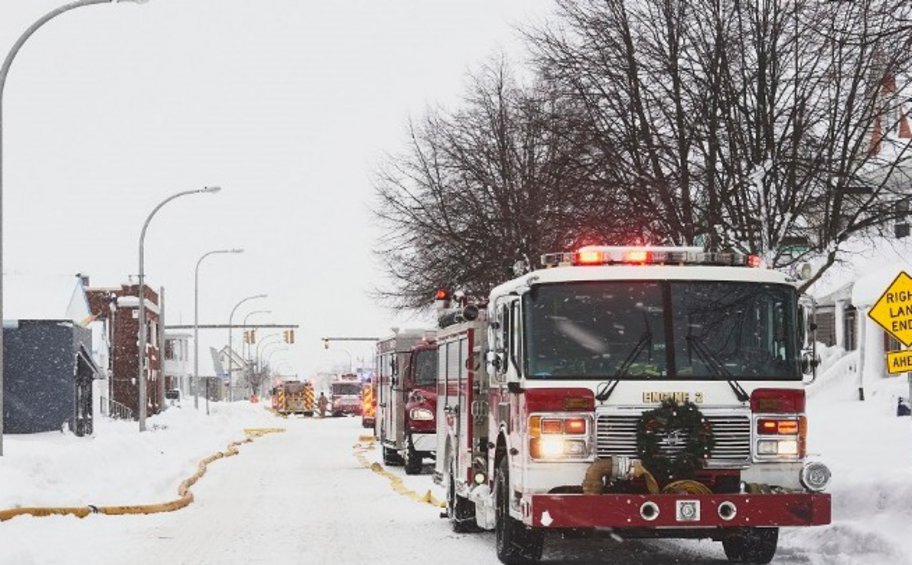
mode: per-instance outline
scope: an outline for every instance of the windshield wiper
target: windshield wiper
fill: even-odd
[[[630,367],[646,347],[652,345],[652,333],[648,328],[640,337],[635,344],[633,348],[621,364],[618,370],[611,380],[600,384],[595,398],[601,402],[607,401],[619,383],[621,378],[625,376]]]
[[[687,342],[692,350],[696,352],[701,361],[713,372],[715,377],[725,379],[740,402],[747,402],[750,398],[748,394],[709,348],[698,338],[690,334],[686,336]]]

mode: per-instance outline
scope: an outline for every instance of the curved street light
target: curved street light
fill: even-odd
[[[270,352],[263,364],[265,368],[266,367],[270,366],[272,359],[275,354],[280,353],[286,352],[290,349],[286,346],[284,346]]]
[[[271,340],[276,339],[281,337],[281,334],[271,334],[262,338],[257,344],[256,351],[253,360],[258,366],[260,357],[261,347],[271,342]]]
[[[243,304],[251,300],[265,298],[269,295],[263,294],[248,296],[237,303],[232,310],[229,317],[228,332],[228,375],[229,401],[233,401],[233,373],[233,342],[232,331],[233,317],[238,308]]]
[[[272,347],[279,346],[279,348],[272,351],[281,351],[288,348],[279,342],[272,342],[263,347],[262,352],[258,358],[258,366],[262,368],[265,359],[268,358],[267,353]]]
[[[194,278],[194,378],[194,408],[199,409],[199,353],[198,322],[199,284],[199,268],[204,259],[212,255],[219,254],[236,254],[243,253],[243,249],[227,249],[223,250],[214,250],[203,254],[196,263]],[[208,415],[208,403],[209,389],[207,380],[206,387],[207,413]]]
[[[49,12],[37,20],[23,32],[13,45],[0,66],[0,273],[3,273],[2,262],[2,251],[3,247],[2,226],[3,159],[2,140],[3,96],[7,77],[13,61],[26,41],[40,28],[45,24],[60,15],[77,8],[97,4],[113,3],[119,0],[77,0],[59,7]],[[3,339],[2,330],[0,330],[0,456],[3,455],[3,391]],[[0,276],[0,322],[3,318],[2,289],[2,276]],[[139,4],[147,0],[120,0]]]
[[[146,218],[141,231],[139,241],[139,261],[138,316],[139,333],[138,338],[138,355],[139,415],[139,431],[145,431],[145,424],[147,408],[146,403],[146,347],[145,304],[144,259],[144,240],[149,224],[158,211],[169,202],[183,196],[205,193],[217,193],[222,189],[218,185],[200,189],[184,191],[173,194],[159,203]]]
[[[247,320],[252,316],[258,314],[270,314],[273,312],[270,310],[257,310],[249,312],[245,315],[243,323],[243,327],[246,332],[247,329]],[[248,343],[246,358],[244,355],[244,348],[242,344],[242,355],[245,359],[249,359],[249,350],[250,348]]]

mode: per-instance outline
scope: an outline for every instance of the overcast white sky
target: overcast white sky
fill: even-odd
[[[193,323],[193,270],[199,255],[215,248],[244,247],[245,254],[208,257],[201,268],[201,322],[225,322],[233,305],[246,295],[269,293],[270,297],[238,310],[271,309],[275,314],[250,319],[301,324],[294,347],[276,357],[305,373],[348,361],[338,345],[325,352],[318,338],[327,335],[383,335],[393,326],[417,326],[419,321],[399,318],[370,300],[368,293],[381,274],[370,251],[377,233],[371,225],[371,175],[383,153],[402,148],[408,117],[419,117],[429,105],[454,102],[464,87],[467,73],[499,53],[524,55],[515,25],[542,20],[552,9],[550,0],[151,0],[145,5],[117,4],[79,8],[47,24],[26,45],[13,64],[4,99],[4,271],[8,273],[89,273],[93,285],[116,285],[138,271],[138,236],[143,220],[159,201],[177,191],[218,184],[224,188],[219,195],[196,195],[170,202],[155,218],[146,237],[146,271],[149,284],[166,288],[167,323]],[[0,57],[28,25],[63,0],[0,0]],[[225,344],[225,332],[206,332],[201,342],[203,348]],[[347,346],[354,356],[370,357],[370,346]]]

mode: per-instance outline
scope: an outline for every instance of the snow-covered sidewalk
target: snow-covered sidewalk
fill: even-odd
[[[140,434],[136,423],[98,417],[95,422],[95,433],[90,437],[76,437],[70,433],[54,432],[40,434],[4,436],[4,457],[0,458],[0,509],[22,506],[63,506],[149,504],[176,499],[178,484],[194,472],[200,459],[225,448],[229,442],[244,438],[244,427],[277,427],[282,421],[257,404],[239,403],[212,403],[210,417],[190,407],[172,408],[147,420],[147,432]]]

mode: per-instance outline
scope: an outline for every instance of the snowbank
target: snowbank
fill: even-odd
[[[833,507],[833,524],[825,528],[791,529],[783,531],[780,554],[795,551],[808,551],[813,557],[812,562],[826,565],[891,562],[912,564],[912,507],[908,502],[912,497],[912,424],[909,417],[895,417],[898,397],[908,395],[908,384],[904,378],[878,378],[865,381],[866,402],[856,400],[858,353],[852,352],[838,360],[808,389],[809,453],[826,463],[834,473],[831,488]]]
[[[280,421],[261,406],[238,401],[237,403],[211,403],[211,417],[190,407],[172,408],[147,420],[148,432],[138,433],[138,423],[96,418],[94,436],[79,438],[69,433],[55,432],[39,434],[4,436],[4,455],[0,460],[0,508],[31,506],[123,505],[163,502],[176,498],[178,484],[195,470],[200,459],[225,448],[230,441],[243,439],[243,427],[275,427]]]

